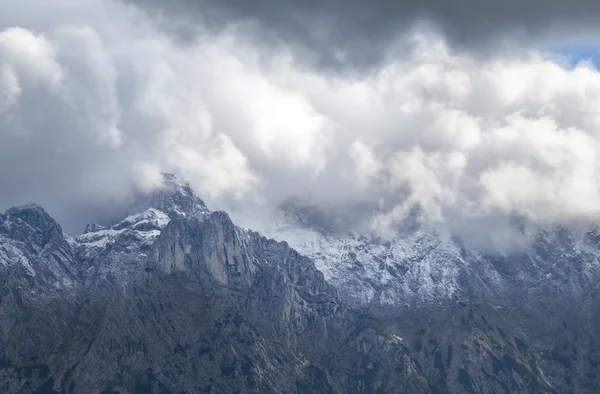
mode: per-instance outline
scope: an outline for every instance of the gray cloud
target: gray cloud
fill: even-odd
[[[399,36],[408,32],[417,25],[425,23],[431,28],[445,36],[449,43],[458,49],[467,49],[485,55],[498,50],[533,44],[568,43],[598,33],[597,21],[600,17],[600,3],[593,0],[564,1],[560,0],[509,0],[505,1],[487,0],[425,0],[421,1],[403,0],[375,0],[371,1],[347,0],[306,1],[302,0],[266,0],[256,1],[234,0],[183,0],[166,2],[154,0],[124,0],[165,16],[165,26],[181,33],[188,32],[198,25],[218,31],[234,24],[244,23],[262,41],[268,40],[268,47],[280,43],[300,53],[301,62],[328,68],[346,69],[371,67],[384,59]]]
[[[297,59],[299,53],[278,45],[265,57],[264,45],[243,26],[233,25],[219,32],[198,22],[193,40],[179,41],[157,26],[157,19],[121,3],[98,0],[59,0],[50,8],[41,0],[0,4],[0,136],[0,208],[31,202],[43,204],[72,232],[81,231],[85,223],[119,215],[138,193],[156,186],[161,171],[175,172],[188,179],[212,209],[227,209],[244,226],[259,228],[268,226],[273,207],[282,205],[312,213],[322,227],[389,230],[414,219],[450,226],[468,234],[520,217],[539,224],[600,217],[600,161],[600,72],[588,65],[570,66],[532,51],[482,57],[454,49],[444,36],[416,28],[395,39],[405,49],[364,73],[337,74],[304,66]]]

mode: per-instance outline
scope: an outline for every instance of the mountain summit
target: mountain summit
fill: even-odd
[[[208,209],[199,196],[194,192],[189,183],[177,176],[165,172],[162,176],[162,184],[156,189],[147,195],[141,197],[134,205],[132,214],[139,213],[151,208],[159,210],[165,213],[171,218],[186,216],[193,216],[205,213],[208,213]]]

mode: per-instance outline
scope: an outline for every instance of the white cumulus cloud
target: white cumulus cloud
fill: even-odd
[[[125,207],[136,192],[156,185],[160,171],[173,171],[187,178],[211,207],[228,209],[246,225],[261,225],[253,215],[293,199],[342,217],[348,224],[390,230],[418,205],[424,221],[460,226],[500,215],[517,215],[542,224],[583,218],[597,220],[600,213],[599,153],[600,149],[600,72],[585,62],[574,66],[534,50],[510,57],[504,53],[483,58],[452,50],[441,36],[416,29],[397,39],[396,45],[405,51],[392,50],[381,67],[351,74],[337,74],[303,66],[295,52],[280,46],[272,51],[234,27],[210,34],[199,27],[197,38],[183,42],[162,31],[150,17],[131,6],[103,0],[58,1],[43,19],[36,10],[45,5],[38,0],[0,4],[0,41],[0,206],[5,207],[33,201],[43,204],[73,231],[83,228],[84,222],[101,219]]]

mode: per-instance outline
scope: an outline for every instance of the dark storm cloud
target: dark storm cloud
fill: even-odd
[[[301,53],[300,59],[324,66],[371,66],[382,58],[395,38],[420,23],[427,23],[429,27],[444,34],[449,42],[457,48],[473,50],[482,54],[508,46],[525,45],[533,42],[542,44],[557,41],[562,43],[577,39],[598,30],[597,22],[600,18],[600,2],[592,0],[508,0],[504,1],[474,0],[397,0],[350,1],[346,0],[280,0],[181,0],[168,2],[155,0],[122,0],[131,2],[147,9],[164,12],[167,27],[174,28],[185,37],[198,22],[213,29],[221,29],[232,23],[241,22],[249,23],[258,28],[255,32],[266,45],[284,44]],[[178,21],[185,24],[172,23]]]

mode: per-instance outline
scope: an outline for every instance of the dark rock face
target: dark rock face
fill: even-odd
[[[598,271],[597,246],[587,245],[591,232],[587,232],[580,240],[562,228],[553,232],[539,233],[529,249],[504,256],[485,254],[474,256],[471,250],[464,256],[467,263],[480,262],[478,267],[463,270],[459,289],[450,300],[440,300],[438,304],[421,305],[399,311],[379,311],[387,317],[388,327],[392,326],[405,337],[411,353],[428,376],[450,392],[595,393],[600,391],[600,367],[598,363],[600,326],[600,303],[596,296],[600,277]],[[481,281],[484,263],[496,270],[498,281],[485,283]]]
[[[112,227],[89,226],[87,233],[75,239],[63,237],[61,228],[37,205],[11,209],[0,218],[0,393],[183,393],[270,392],[331,393],[430,393],[432,384],[413,361],[408,352],[379,319],[349,309],[308,258],[302,256],[288,246],[235,226],[224,212],[209,212],[194,196],[175,182],[159,195],[152,196],[141,210]]]
[[[62,229],[41,207],[32,204],[24,206],[9,209],[4,216],[2,227],[2,233],[6,234],[10,234],[12,238],[18,241],[24,242],[34,247],[41,248],[53,242],[60,242],[62,238]]]

